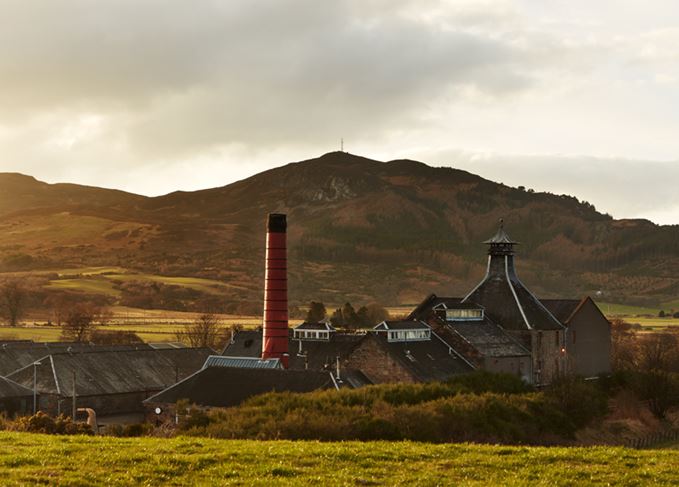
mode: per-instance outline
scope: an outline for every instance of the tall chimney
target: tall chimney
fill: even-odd
[[[266,245],[266,261],[263,327],[262,359],[278,358],[286,369],[288,366],[288,315],[287,282],[286,230],[287,226],[285,214],[269,214],[268,221]]]

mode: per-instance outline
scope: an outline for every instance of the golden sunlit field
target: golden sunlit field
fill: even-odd
[[[96,267],[67,268],[36,272],[12,273],[14,277],[43,277],[44,289],[103,296],[115,302],[119,302],[121,295],[120,285],[129,282],[157,283],[189,289],[208,295],[228,294],[241,286],[210,279],[170,276],[135,272],[119,266],[102,266]],[[132,331],[145,341],[153,342],[174,341],[178,332],[198,317],[198,313],[166,310],[153,310],[117,305],[111,306],[113,317],[104,329],[114,331]],[[620,318],[631,323],[637,323],[650,331],[679,326],[679,318],[658,318],[659,308],[645,307],[599,302],[602,312],[609,318]],[[61,331],[57,326],[47,326],[46,314],[25,317],[23,327],[0,326],[0,339],[28,339],[36,341],[55,341],[60,339]],[[254,328],[261,324],[261,316],[222,314],[218,316],[219,325],[226,331],[235,325],[245,328]],[[386,307],[393,318],[402,318],[408,315],[417,304]],[[678,302],[661,304],[668,314]],[[338,304],[326,304],[329,312]],[[302,321],[298,319],[290,321],[293,326]]]

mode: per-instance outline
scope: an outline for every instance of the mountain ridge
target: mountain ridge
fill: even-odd
[[[494,182],[466,171],[404,159],[383,162],[343,152],[331,152],[318,158],[289,163],[224,186],[188,192],[180,191],[152,197],[115,190],[61,183],[52,185],[14,173],[0,173],[0,271],[32,270],[81,265],[120,265],[142,271],[212,278],[235,283],[241,291],[233,294],[232,300],[258,300],[263,272],[264,221],[268,212],[288,212],[289,219],[291,299],[301,303],[312,299],[365,301],[378,300],[388,304],[414,301],[430,292],[459,295],[482,278],[486,250],[480,243],[495,232],[499,218],[504,218],[509,234],[522,243],[517,270],[528,285],[546,296],[572,296],[603,291],[613,300],[642,302],[674,299],[679,283],[679,226],[660,226],[643,219],[616,220],[572,196],[527,191]]]

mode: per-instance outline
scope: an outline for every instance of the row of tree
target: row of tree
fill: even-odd
[[[384,307],[377,303],[373,303],[362,306],[357,310],[353,307],[351,303],[347,302],[341,307],[336,309],[329,317],[331,323],[335,328],[356,329],[370,327],[374,326],[385,320],[389,319],[389,313]],[[321,302],[312,301],[309,306],[309,310],[306,317],[306,321],[311,322],[317,322],[322,321],[328,318],[328,314],[325,305]]]
[[[679,406],[679,333],[674,331],[654,332],[642,332],[639,325],[633,325],[617,318],[611,322],[612,366],[614,371],[618,373],[639,398],[647,402],[652,413],[663,420],[670,409]]]

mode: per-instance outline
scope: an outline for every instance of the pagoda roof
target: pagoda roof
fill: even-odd
[[[515,241],[508,235],[504,229],[504,221],[500,219],[500,226],[496,234],[489,239],[483,242],[485,244],[513,244],[515,245],[519,243]]]

